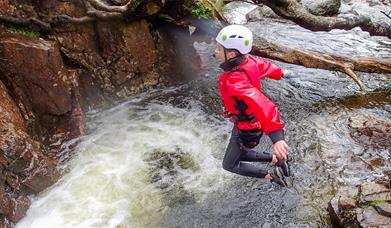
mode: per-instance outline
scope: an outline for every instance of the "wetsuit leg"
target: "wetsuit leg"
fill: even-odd
[[[242,159],[240,160],[244,161],[261,162],[271,162],[272,160],[272,154],[266,152],[262,152],[256,151],[246,147],[243,147],[243,152]]]
[[[251,156],[248,156],[246,151],[244,151],[244,147],[240,144],[239,132],[238,127],[234,126],[229,143],[226,150],[223,162],[223,168],[226,170],[240,175],[260,178],[264,178],[268,174],[267,170],[257,167],[244,161],[243,159],[248,160],[254,161]]]

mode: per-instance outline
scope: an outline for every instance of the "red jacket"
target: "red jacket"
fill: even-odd
[[[260,129],[269,135],[274,133],[280,136],[275,137],[270,137],[274,143],[279,140],[284,139],[283,132],[284,128],[284,124],[280,121],[280,117],[277,106],[268,99],[262,92],[261,79],[267,77],[278,80],[284,75],[282,69],[272,64],[271,62],[253,57],[249,55],[243,62],[233,68],[241,68],[242,70],[235,71],[231,69],[226,69],[219,79],[220,90],[226,111],[232,114],[239,114],[239,110],[236,109],[236,102],[234,98],[235,97],[245,102],[248,107],[245,111],[247,115],[254,114],[255,118],[255,121],[242,121],[238,122],[238,128],[242,130],[247,130]]]

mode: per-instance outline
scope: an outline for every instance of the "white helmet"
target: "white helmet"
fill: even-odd
[[[230,25],[225,27],[224,27],[219,33],[216,38],[216,41],[221,44],[221,45],[227,49],[234,49],[238,50],[241,54],[246,54],[250,52],[252,48],[253,39],[253,35],[251,31],[246,27],[241,25]]]

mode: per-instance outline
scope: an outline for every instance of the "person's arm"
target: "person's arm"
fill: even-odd
[[[278,140],[284,140],[284,124],[280,121],[280,117],[277,106],[273,103],[263,94],[259,90],[252,86],[247,76],[240,72],[232,72],[227,80],[227,91],[229,95],[237,98],[244,101],[254,113],[256,119],[261,122],[262,129],[271,139],[275,144]]]
[[[257,89],[252,86],[247,76],[240,72],[232,72],[227,80],[227,91],[231,97],[232,96],[239,98],[237,99],[243,100],[254,113],[255,118],[261,123],[262,129],[269,137],[273,143],[276,154],[280,159],[286,159],[288,152],[288,146],[285,141],[284,130],[284,124],[280,121],[280,117],[277,106],[273,103],[263,94]]]
[[[284,76],[284,72],[281,68],[266,60],[258,59],[258,66],[261,77],[268,77],[275,80],[279,80]]]

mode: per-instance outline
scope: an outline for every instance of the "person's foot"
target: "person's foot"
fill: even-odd
[[[281,168],[276,166],[273,171],[269,171],[270,177],[271,175],[271,180],[269,181],[276,183],[280,185],[280,186],[287,187],[287,184],[284,177],[283,172]]]
[[[290,172],[290,168],[288,162],[288,160],[280,160],[278,157],[277,159],[278,161],[274,164],[278,167],[281,168],[282,172],[283,171],[284,176],[285,176],[289,177],[291,173]]]

